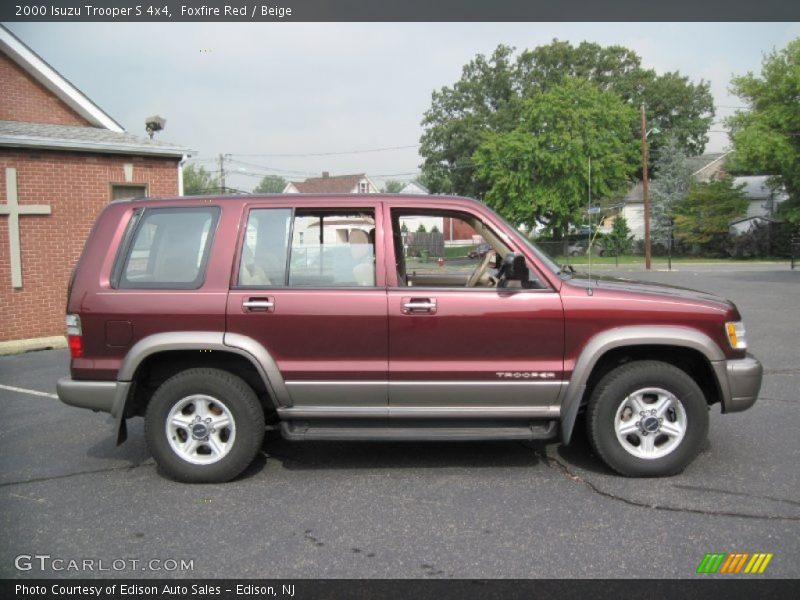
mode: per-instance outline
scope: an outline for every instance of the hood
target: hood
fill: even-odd
[[[675,300],[692,301],[702,304],[711,305],[717,308],[728,309],[735,308],[734,304],[725,298],[710,293],[672,285],[649,282],[644,282],[618,277],[592,275],[591,280],[585,273],[577,273],[565,282],[579,288],[591,288],[598,291],[603,290],[611,292],[615,292],[652,295]]]

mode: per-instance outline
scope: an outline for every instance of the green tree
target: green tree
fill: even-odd
[[[202,166],[190,164],[183,167],[183,173],[184,195],[193,195],[219,193],[220,189],[218,178],[207,170]]]
[[[748,111],[738,111],[725,121],[730,129],[734,150],[732,164],[733,169],[745,169],[772,175],[770,182],[773,188],[784,188],[789,198],[780,205],[778,215],[793,223],[800,224],[800,37],[789,43],[784,49],[772,53],[764,57],[760,75],[748,74],[733,78],[731,90],[749,106]]]
[[[283,177],[275,175],[265,175],[253,191],[255,193],[281,193],[286,186],[287,182]]]
[[[432,193],[456,193],[482,198],[486,190],[485,184],[475,178],[475,165],[472,158],[485,132],[504,133],[517,128],[527,100],[546,92],[570,78],[586,79],[605,91],[613,92],[631,106],[647,105],[648,125],[655,128],[649,139],[652,156],[662,144],[663,132],[672,131],[689,155],[701,154],[707,141],[707,131],[714,114],[713,99],[707,82],[693,83],[676,72],[659,75],[642,67],[640,57],[632,50],[619,46],[604,47],[587,41],[573,47],[569,42],[554,40],[551,44],[524,51],[515,57],[513,48],[500,44],[490,56],[478,55],[464,67],[459,82],[432,93],[431,107],[424,113],[420,152],[423,158],[422,179]],[[633,123],[627,135],[633,139],[639,136],[638,123]]]
[[[420,223],[416,231],[418,233],[426,233],[427,231],[424,224],[422,223]]]
[[[668,137],[660,149],[654,163],[654,178],[651,185],[651,224],[654,239],[663,242],[666,246],[669,242],[669,231],[676,206],[685,199],[689,192],[692,172],[681,144],[675,137]]]
[[[395,180],[389,180],[385,181],[382,191],[382,193],[398,193],[403,189],[404,185],[402,182]]]
[[[617,215],[614,220],[611,232],[603,237],[605,252],[614,256],[616,264],[618,265],[618,259],[620,255],[624,255],[630,252],[632,247],[633,237],[627,223],[627,220],[621,215]]]
[[[722,253],[729,237],[729,223],[747,212],[748,201],[743,191],[744,185],[734,186],[732,177],[725,178],[705,183],[693,183],[686,198],[675,207],[675,237],[679,241],[707,252]]]
[[[476,178],[485,188],[484,200],[513,223],[532,228],[537,224],[544,225],[557,240],[567,231],[569,224],[582,221],[587,203],[590,157],[592,198],[606,198],[624,186],[635,168],[636,143],[629,134],[637,112],[612,92],[604,91],[584,80],[571,78],[525,101],[517,127],[509,132],[489,132],[472,157],[476,167]]]

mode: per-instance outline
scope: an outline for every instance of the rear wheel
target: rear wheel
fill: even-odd
[[[186,482],[225,482],[240,474],[252,461],[261,446],[265,428],[263,411],[253,390],[239,377],[220,369],[198,368],[181,372],[164,382],[156,391],[149,403],[145,419],[145,432],[148,445],[161,470],[175,480]]]
[[[673,365],[657,361],[637,361],[618,367],[606,375],[593,390],[587,409],[587,428],[591,445],[600,458],[611,468],[623,475],[638,477],[653,477],[673,475],[682,471],[698,454],[708,432],[708,406],[701,390],[690,376]]]

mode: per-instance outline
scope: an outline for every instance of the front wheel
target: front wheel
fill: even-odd
[[[683,371],[672,365],[658,361],[636,361],[616,368],[605,376],[594,389],[587,408],[587,426],[590,442],[594,450],[607,465],[622,475],[637,477],[654,477],[674,475],[682,471],[698,454],[708,432],[708,406],[703,393],[691,377]]]
[[[228,481],[242,472],[252,461],[262,444],[265,428],[263,411],[255,393],[241,378],[221,369],[196,368],[181,372],[167,380],[157,389],[148,406],[145,418],[145,432],[147,443],[160,469],[168,476],[179,481],[197,483],[211,483]]]

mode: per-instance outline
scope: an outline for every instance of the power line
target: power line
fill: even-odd
[[[235,153],[231,156],[267,158],[298,158],[311,157],[332,156],[356,154],[361,154],[392,151],[415,148],[419,148],[420,144],[394,146],[378,148],[354,150],[330,152],[298,153],[262,154],[243,154]]]

